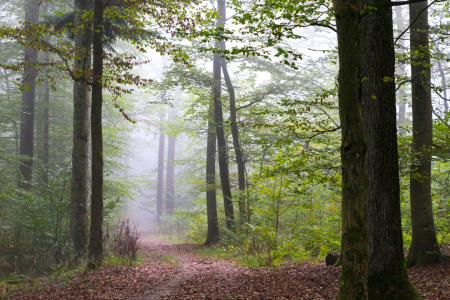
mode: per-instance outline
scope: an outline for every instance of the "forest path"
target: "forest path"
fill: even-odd
[[[203,287],[209,289],[213,288],[217,289],[221,289],[229,283],[233,277],[243,271],[241,267],[237,267],[235,263],[225,260],[209,258],[200,258],[195,250],[207,247],[206,246],[191,244],[173,244],[157,240],[143,238],[141,241],[142,251],[163,261],[172,261],[174,257],[176,260],[176,270],[174,275],[168,279],[150,289],[146,295],[138,297],[132,297],[127,299],[132,300],[149,300],[172,299],[183,286],[187,286],[191,283],[193,278],[208,274],[211,280],[221,282],[220,286],[213,286]]]

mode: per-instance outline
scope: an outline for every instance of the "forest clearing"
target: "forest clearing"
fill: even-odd
[[[448,88],[450,65],[450,1],[438,0],[0,0],[0,298],[11,299],[286,299],[397,300],[450,299],[450,120]]]

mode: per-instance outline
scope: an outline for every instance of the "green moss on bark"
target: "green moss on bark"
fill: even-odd
[[[368,283],[369,296],[369,300],[378,300],[382,299],[397,300],[423,300],[419,293],[417,292],[407,276],[405,267],[404,262],[400,266],[393,268],[397,272],[380,272],[369,274]]]

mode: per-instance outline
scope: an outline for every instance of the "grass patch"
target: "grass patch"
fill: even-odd
[[[158,262],[162,263],[163,264],[168,264],[175,268],[178,264],[179,263],[179,259],[176,258],[171,256],[162,256],[158,257]]]
[[[73,279],[85,271],[85,264],[83,261],[78,267],[70,269],[64,267],[56,269],[51,273],[44,274],[38,277],[29,276],[29,277],[23,275],[13,274],[1,281],[0,282],[0,299],[5,299],[18,292],[25,292],[39,290],[45,286],[53,284],[64,285],[70,285]]]
[[[156,240],[166,242],[173,244],[182,244],[189,243],[189,240],[185,238],[181,237],[177,235],[173,235],[155,234],[146,234],[145,237],[146,238],[153,240]]]
[[[259,268],[261,267],[259,262],[255,256],[249,255],[243,255],[219,246],[210,246],[212,247],[196,249],[196,252],[199,258],[205,258],[222,259],[232,261],[237,263],[238,265],[246,267]]]

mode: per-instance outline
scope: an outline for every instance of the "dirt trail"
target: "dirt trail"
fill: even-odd
[[[146,239],[142,239],[141,243],[144,251],[160,257],[169,256],[177,259],[177,267],[174,275],[169,279],[154,287],[144,296],[127,298],[130,300],[158,300],[173,296],[178,289],[199,275],[207,273],[214,274],[215,277],[225,279],[225,282],[238,273],[240,268],[233,263],[223,260],[202,259],[195,256],[195,250],[205,246],[189,244],[176,245],[161,241]]]

